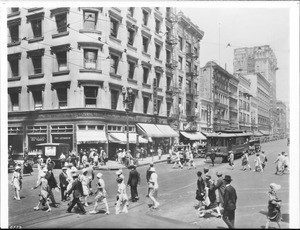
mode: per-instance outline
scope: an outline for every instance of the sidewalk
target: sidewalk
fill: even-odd
[[[143,160],[139,159],[138,162],[137,167],[147,165],[149,165],[152,161],[154,164],[162,162],[166,162],[167,160],[168,154],[163,154],[165,155],[162,155],[161,159],[158,159],[158,156],[153,156],[153,159],[152,156],[144,158]],[[122,164],[121,164],[116,161],[109,160],[106,164],[107,165],[101,165],[97,167],[96,168],[96,169],[101,170],[115,170],[128,168]]]

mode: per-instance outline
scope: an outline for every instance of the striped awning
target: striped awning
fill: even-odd
[[[115,132],[113,133],[109,133],[108,138],[109,136],[109,142],[122,144],[126,144],[127,142],[127,133],[119,133]],[[129,143],[132,144],[132,143],[136,144],[137,142],[137,137],[138,139],[138,143],[148,143],[148,140],[140,136],[136,133],[129,133]]]
[[[86,130],[84,131],[77,131],[77,144],[91,144],[100,143],[104,143],[108,142],[105,131],[98,131]]]
[[[181,131],[183,132],[180,132],[183,136],[191,140],[206,140],[207,138],[200,132],[187,132]]]
[[[168,125],[159,125],[144,123],[137,123],[137,127],[140,129],[143,134],[149,138],[162,138],[173,137],[177,137],[180,135],[175,131]]]

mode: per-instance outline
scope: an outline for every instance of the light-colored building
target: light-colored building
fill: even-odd
[[[238,101],[239,107],[239,129],[241,130],[250,131],[251,129],[251,100],[252,96],[251,91],[251,81],[250,81],[241,75],[239,75],[238,95],[240,95],[238,97],[239,103]]]
[[[196,76],[199,66],[199,43],[204,33],[181,13],[177,15],[175,8],[149,7],[136,8],[132,7],[125,8],[81,7],[73,8],[66,7],[62,8],[11,8],[7,16],[8,44],[8,140],[13,146],[16,152],[22,152],[25,147],[34,152],[37,144],[47,142],[67,142],[73,150],[92,147],[104,147],[108,152],[110,157],[114,157],[115,149],[126,143],[127,121],[130,135],[130,149],[134,148],[133,143],[141,143],[152,142],[156,144],[164,144],[169,137],[179,137],[170,128],[172,117],[178,114],[178,103],[183,109],[182,120],[187,123],[187,116],[195,116],[195,109],[198,105],[197,98],[199,80]],[[177,33],[183,36],[184,45],[182,52],[168,52],[177,50],[178,42]],[[183,68],[181,73],[175,66],[179,55],[183,57]],[[158,129],[156,136],[146,129],[146,125],[150,129],[158,128],[157,123],[167,129]],[[182,76],[182,89],[179,94],[178,88],[179,76]],[[141,134],[148,139],[141,138],[136,134]],[[176,99],[176,95],[180,96],[181,103]],[[131,103],[127,103],[129,98]]]
[[[277,65],[277,60],[275,54],[272,49],[268,44],[263,46],[247,47],[239,48],[234,50],[234,73],[249,74],[259,73],[269,81],[270,85],[270,120],[272,129],[270,130],[271,134],[276,133],[276,121],[278,120],[277,116],[276,103],[276,71],[278,70]]]
[[[250,81],[251,91],[250,90],[251,95],[257,99],[257,124],[258,130],[264,134],[265,135],[270,135],[271,125],[269,112],[270,114],[270,83],[259,73],[255,73],[257,74],[247,74],[242,76],[244,77]]]
[[[229,81],[229,115],[230,125],[230,129],[234,130],[238,130],[239,129],[239,125],[238,112],[239,112],[238,107],[238,95],[239,79],[233,75],[233,76]]]
[[[230,79],[234,78],[234,76],[214,62],[210,60],[201,70],[201,74],[204,76],[200,79],[209,79],[204,87],[206,92],[202,94],[206,97],[210,97],[210,93],[213,103],[212,111],[213,123],[213,131],[229,129],[230,128],[229,111],[229,97],[230,99],[229,83]],[[210,82],[211,80],[211,86],[209,86]],[[205,104],[204,100],[201,101]]]
[[[288,120],[287,113],[287,107],[284,102],[280,101],[277,101],[276,105],[277,105],[278,120],[277,121],[277,131],[276,135],[278,138],[282,138],[286,137],[287,131],[287,118]]]

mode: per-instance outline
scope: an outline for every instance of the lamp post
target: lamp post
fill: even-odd
[[[126,126],[127,136],[126,149],[128,153],[129,151],[129,125],[128,116],[130,109],[131,111],[132,97],[131,99],[133,91],[132,90],[130,86],[127,90],[126,87],[123,87],[122,90],[123,100],[123,104],[125,108],[126,114]]]

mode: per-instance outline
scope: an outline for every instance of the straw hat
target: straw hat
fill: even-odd
[[[123,169],[118,169],[120,170],[116,171],[116,175],[119,175],[123,173],[122,170]]]
[[[270,186],[271,189],[275,191],[279,190],[281,187],[281,185],[275,183],[271,183]]]
[[[153,167],[152,167],[148,170],[151,172],[155,172],[155,168]]]
[[[100,178],[104,175],[103,174],[99,172],[96,177],[99,178]]]

